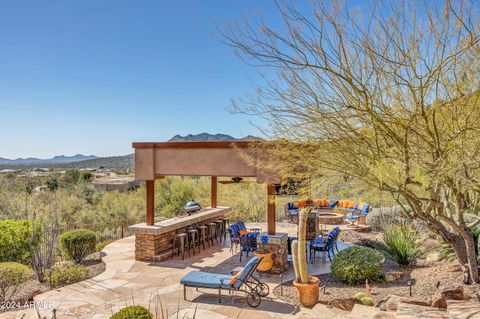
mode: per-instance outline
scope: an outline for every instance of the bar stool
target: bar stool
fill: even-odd
[[[205,243],[207,240],[207,229],[208,227],[204,225],[200,226],[197,227],[197,228],[199,232],[199,238],[198,245],[202,244],[204,251],[206,248]],[[209,246],[210,248],[210,243]]]
[[[224,227],[224,223],[223,220],[217,220],[213,222],[216,224],[216,235],[217,237],[220,241],[221,242],[225,231]]]
[[[185,247],[187,243],[187,233],[178,233],[180,234],[176,234],[173,240],[172,253],[172,260],[174,255],[175,250],[177,250],[177,256],[179,256],[181,251],[182,256],[182,260],[184,260],[184,257]],[[190,252],[188,248],[188,254],[190,258]]]
[[[198,242],[199,238],[199,234],[197,229],[193,228],[191,228],[187,230],[188,245],[188,249],[189,251],[191,246],[193,250],[193,252],[194,256],[195,254],[195,247]],[[200,253],[200,249],[198,246],[199,251]]]
[[[226,240],[227,232],[228,227],[230,226],[229,219],[230,218],[225,217],[220,219],[223,221],[223,234],[224,240]]]
[[[218,244],[218,239],[216,235],[216,224],[212,222],[207,224],[208,230],[207,236],[207,240],[209,240],[211,244],[212,247],[214,238]]]

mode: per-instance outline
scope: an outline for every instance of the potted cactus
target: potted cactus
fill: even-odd
[[[292,255],[295,274],[295,279],[293,283],[296,290],[297,296],[303,306],[309,307],[313,306],[317,303],[319,296],[319,286],[320,282],[319,278],[309,275],[307,268],[307,260],[305,251],[306,243],[306,227],[308,211],[306,209],[302,209],[299,213],[298,232],[298,240],[294,240],[292,243]]]

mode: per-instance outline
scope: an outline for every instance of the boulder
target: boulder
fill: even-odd
[[[404,297],[392,294],[387,297],[378,303],[377,303],[376,307],[379,307],[381,310],[386,311],[396,311],[399,303],[405,303],[423,306],[430,306],[431,302],[423,300],[411,298]]]
[[[446,267],[446,269],[447,272],[458,272],[462,271],[462,269],[460,265],[461,264],[452,264]]]
[[[328,302],[328,305],[339,309],[347,311],[351,311],[353,308],[355,304],[361,304],[359,303],[361,302],[354,298],[337,298]]]
[[[404,273],[400,271],[390,271],[385,273],[384,274],[384,278],[386,282],[396,281],[402,279],[404,275]]]
[[[447,307],[447,300],[464,300],[465,298],[465,293],[463,287],[464,286],[449,286],[447,287],[439,288],[436,293],[433,299],[431,306],[434,307],[446,309]]]

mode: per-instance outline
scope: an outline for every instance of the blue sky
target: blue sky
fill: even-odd
[[[36,1],[8,0],[1,3],[0,22],[0,157],[49,157],[60,154],[72,155],[78,153],[106,156],[132,153],[131,141],[164,141],[176,134],[201,133],[224,133],[238,137],[259,133],[249,122],[256,119],[228,113],[225,109],[231,98],[239,98],[251,89],[251,78],[255,79],[256,70],[243,64],[230,49],[216,39],[215,20],[221,25],[230,20],[238,19],[243,15],[263,15],[274,21],[276,16],[272,2],[267,0],[225,1],[132,1],[107,0],[83,1]]]

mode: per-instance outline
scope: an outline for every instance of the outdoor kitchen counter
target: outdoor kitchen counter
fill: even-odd
[[[206,208],[197,213],[188,216],[172,218],[161,221],[150,226],[145,223],[136,224],[128,227],[131,232],[135,234],[135,259],[139,261],[153,261],[157,262],[171,258],[173,246],[173,239],[177,232],[184,232],[187,227],[195,223],[202,224],[206,224],[218,219],[224,217],[227,212],[231,211],[232,207],[219,207],[215,208]]]
[[[164,220],[156,223],[150,226],[145,223],[141,223],[130,226],[127,226],[129,230],[136,234],[140,233],[157,235],[166,233],[172,231],[185,228],[193,224],[202,222],[216,217],[220,217],[232,209],[231,207],[219,207],[215,208],[203,208],[200,212],[191,214],[190,216],[176,217]]]

